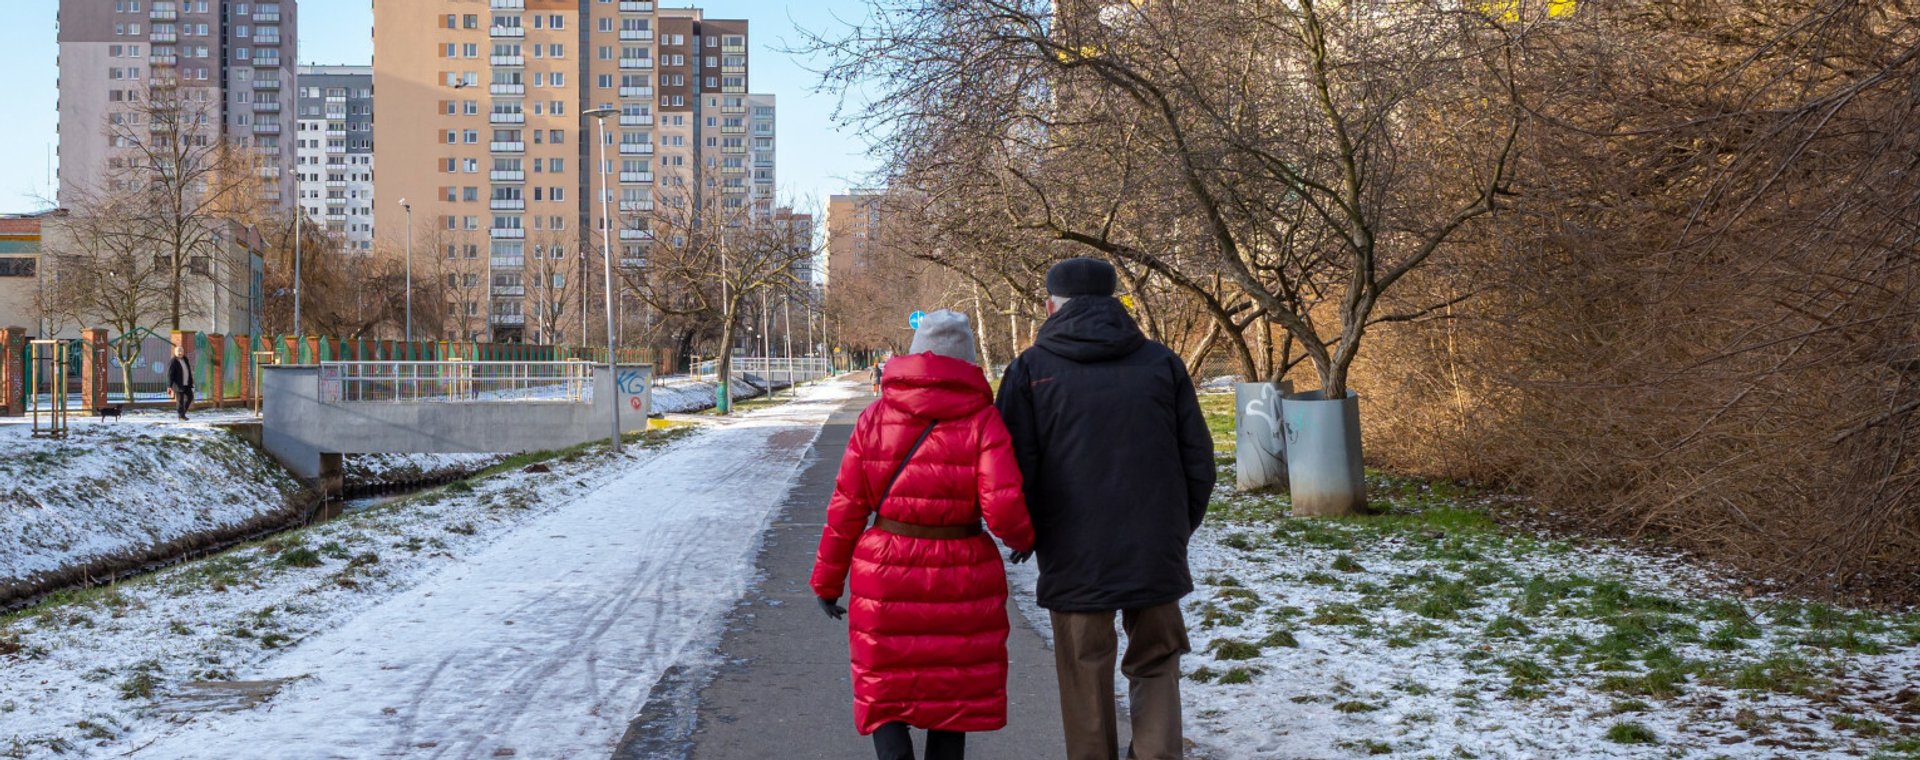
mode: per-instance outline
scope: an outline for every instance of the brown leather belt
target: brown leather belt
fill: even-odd
[[[977,522],[967,525],[955,525],[931,526],[906,523],[882,517],[877,517],[872,527],[905,537],[932,539],[963,539],[983,534],[983,527]]]

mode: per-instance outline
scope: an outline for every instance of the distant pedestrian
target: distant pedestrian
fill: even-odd
[[[1032,346],[1007,367],[997,403],[1013,438],[1036,531],[1039,605],[1050,610],[1068,760],[1112,760],[1119,756],[1113,671],[1117,645],[1113,619],[1118,611],[1129,642],[1120,667],[1129,681],[1132,745],[1124,756],[1141,760],[1171,760],[1183,757],[1179,659],[1191,649],[1178,601],[1192,591],[1187,542],[1204,517],[1215,479],[1212,441],[1186,368],[1175,352],[1146,338],[1115,294],[1116,273],[1111,264],[1078,257],[1056,264],[1047,275],[1049,317]]]
[[[872,391],[875,396],[881,393],[886,362],[884,358],[877,359],[872,369]]]
[[[188,420],[187,413],[194,400],[195,392],[194,368],[183,346],[174,346],[173,357],[168,366],[166,376],[169,396],[175,401],[178,418],[182,421]]]
[[[1007,724],[1007,578],[995,543],[982,531],[981,520],[1021,558],[1032,549],[1033,531],[1024,503],[1019,468],[985,376],[975,362],[972,334],[964,315],[940,310],[923,319],[908,355],[892,359],[885,373],[886,393],[860,415],[841,465],[810,583],[830,617],[848,617],[856,729],[872,735],[879,760],[912,760],[909,726],[928,730],[927,760],[957,760],[964,756],[965,732],[998,730]],[[844,589],[852,594],[846,610],[837,604]]]

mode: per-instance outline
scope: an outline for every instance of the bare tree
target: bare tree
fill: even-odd
[[[894,167],[947,167],[946,177],[1011,176],[981,190],[1020,200],[996,204],[1013,212],[1013,222],[1145,267],[1206,305],[1223,331],[1239,332],[1256,316],[1283,326],[1317,368],[1324,392],[1343,396],[1349,370],[1370,325],[1425,317],[1435,305],[1386,314],[1375,313],[1384,293],[1443,249],[1466,224],[1491,212],[1508,178],[1521,113],[1506,90],[1508,40],[1475,11],[1437,0],[1402,0],[1365,6],[1272,0],[1225,3],[1152,2],[1108,4],[1038,0],[931,1],[873,4],[867,25],[816,46],[835,57],[828,81],[877,94],[851,118],[893,138],[881,146]],[[1220,272],[1258,309],[1232,311],[1205,276]]]
[[[651,241],[645,259],[617,269],[615,277],[658,313],[669,317],[719,323],[717,372],[723,379],[732,377],[732,352],[748,304],[760,304],[762,295],[797,285],[799,265],[814,258],[818,252],[811,239],[802,239],[800,229],[751,212],[747,207],[729,207],[717,192],[694,201],[690,196],[673,195],[646,216],[634,215],[623,221],[623,229],[639,230]]]
[[[115,349],[122,370],[122,385],[130,404],[133,400],[132,368],[139,362],[142,341],[137,336],[167,309],[172,295],[168,287],[168,261],[152,254],[138,218],[119,204],[135,202],[124,196],[107,196],[80,203],[66,214],[48,219],[46,241],[50,284],[40,294],[39,309],[80,325],[101,325],[122,336]]]
[[[164,261],[168,301],[165,318],[172,329],[179,330],[191,310],[184,296],[196,269],[212,270],[204,264],[218,260],[225,245],[226,223],[259,224],[268,213],[260,170],[264,165],[258,153],[222,138],[221,105],[207,88],[183,88],[173,79],[154,79],[146,98],[117,114],[107,127],[113,151],[108,187],[88,189],[93,193],[125,197],[110,206],[131,223],[129,229],[152,255]]]

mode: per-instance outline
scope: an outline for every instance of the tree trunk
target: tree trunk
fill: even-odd
[[[716,360],[716,371],[719,383],[716,393],[716,408],[719,413],[725,415],[731,413],[732,400],[731,375],[733,343],[739,300],[737,296],[725,304],[719,354]]]

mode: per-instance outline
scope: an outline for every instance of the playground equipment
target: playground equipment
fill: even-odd
[[[257,389],[261,388],[261,367],[279,364],[277,351],[252,351],[254,369],[253,388]],[[253,394],[254,414],[259,417],[262,413],[262,401],[264,394],[257,391]]]
[[[38,438],[63,439],[67,437],[69,420],[68,399],[73,364],[68,340],[34,340],[29,342],[28,362],[31,369],[30,384],[26,393],[31,416],[31,436]],[[43,385],[49,401],[48,408],[43,409],[41,402]]]

